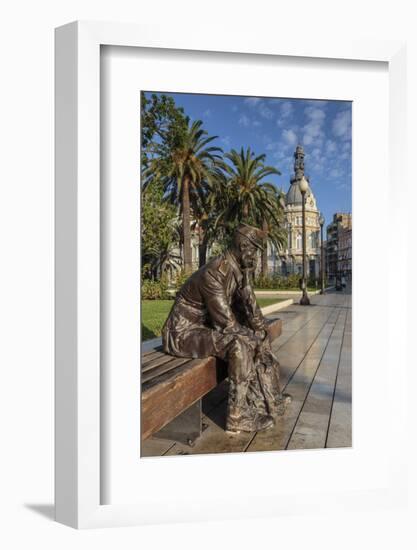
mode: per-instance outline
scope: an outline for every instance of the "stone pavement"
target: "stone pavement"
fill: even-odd
[[[268,317],[283,319],[283,333],[273,345],[281,366],[281,378],[285,392],[291,394],[293,399],[284,416],[279,418],[273,428],[264,432],[227,435],[224,430],[227,399],[227,380],[203,399],[204,423],[205,430],[193,448],[182,444],[153,437],[143,443],[142,456],[151,456],[232,452],[247,452],[269,450],[334,448],[351,446],[351,420],[352,416],[351,377],[351,296],[349,291],[339,292],[332,291],[322,296],[311,296],[311,306],[292,305]]]

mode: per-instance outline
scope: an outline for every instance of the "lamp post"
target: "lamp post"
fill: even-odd
[[[310,301],[307,294],[306,281],[306,235],[305,212],[305,196],[308,189],[308,183],[305,177],[303,176],[299,183],[299,187],[302,195],[302,265],[302,282],[301,286],[302,290],[302,296],[300,300],[300,305],[310,305]]]
[[[321,254],[321,285],[320,294],[324,294],[324,251],[323,232],[324,218],[322,214],[321,213],[319,219],[320,228],[320,232]]]

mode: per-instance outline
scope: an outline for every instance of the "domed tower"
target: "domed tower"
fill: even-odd
[[[286,250],[281,252],[280,257],[281,271],[283,275],[297,274],[302,272],[302,196],[299,185],[300,181],[304,176],[309,184],[306,194],[305,214],[306,218],[306,232],[307,272],[308,276],[313,277],[319,277],[320,253],[320,230],[319,219],[320,213],[317,208],[316,200],[310,186],[310,181],[309,177],[305,175],[305,154],[302,145],[297,145],[294,155],[294,172],[290,179],[290,186],[287,193],[285,202],[286,226],[288,233],[288,245]]]
[[[304,175],[310,185],[310,178],[304,174],[304,160],[305,154],[302,145],[297,145],[294,155],[294,173],[290,180],[291,185],[286,195],[286,206],[302,205],[302,195],[299,187],[299,183]],[[306,206],[309,205],[316,208],[316,201],[309,185],[306,195]]]

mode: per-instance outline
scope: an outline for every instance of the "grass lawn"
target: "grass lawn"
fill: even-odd
[[[297,287],[293,287],[293,288],[284,289],[272,288],[255,288],[254,290],[255,292],[262,291],[270,292],[274,292],[278,291],[284,293],[287,291],[299,291],[301,294],[301,289]],[[315,291],[320,289],[320,287],[307,287],[308,292],[309,291]]]
[[[173,300],[142,300],[141,304],[142,322],[142,339],[143,341],[155,338],[161,335],[161,331],[164,323],[174,302]],[[258,298],[257,301],[260,307],[264,307],[284,300],[283,299],[277,298]]]
[[[175,300],[141,300],[141,309],[142,319],[141,323],[142,331],[142,341],[148,340],[160,336],[163,325]]]
[[[262,308],[279,302],[284,301],[284,298],[279,298],[271,297],[273,298],[263,297],[257,297],[257,301],[258,305]]]

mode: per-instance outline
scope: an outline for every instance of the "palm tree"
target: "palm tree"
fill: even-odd
[[[212,243],[220,240],[224,232],[223,228],[219,223],[222,219],[223,214],[227,205],[227,182],[224,172],[224,163],[218,162],[211,172],[211,176],[209,180],[204,180],[202,188],[203,192],[196,196],[193,192],[191,195],[192,208],[194,215],[195,222],[193,228],[198,231],[199,243],[199,267],[201,267],[206,263],[208,246]]]
[[[285,244],[285,234],[283,228],[283,205],[279,194],[274,185],[264,180],[274,174],[281,175],[278,169],[265,165],[266,154],[256,156],[249,146],[246,150],[242,147],[239,153],[233,149],[224,157],[231,162],[225,165],[225,170],[228,181],[228,205],[223,218],[230,224],[234,225],[243,221],[263,228],[267,235],[264,242],[264,248],[262,256],[262,274],[267,275],[267,243],[268,239],[279,248]]]
[[[161,277],[165,275],[170,274],[175,271],[179,269],[181,265],[181,258],[176,252],[176,247],[171,243],[164,243],[162,247],[158,250],[156,252],[151,264],[151,267],[155,273]]]
[[[171,149],[166,157],[160,157],[152,161],[145,175],[145,182],[148,177],[162,177],[164,187],[165,197],[179,207],[182,218],[182,236],[183,262],[185,272],[189,273],[192,269],[191,230],[191,219],[192,205],[194,204],[196,212],[198,208],[198,203],[203,201],[206,186],[216,178],[216,170],[222,165],[221,148],[207,145],[219,136],[208,136],[207,131],[202,128],[203,121],[199,120],[192,122],[186,117],[186,129],[184,133]]]

